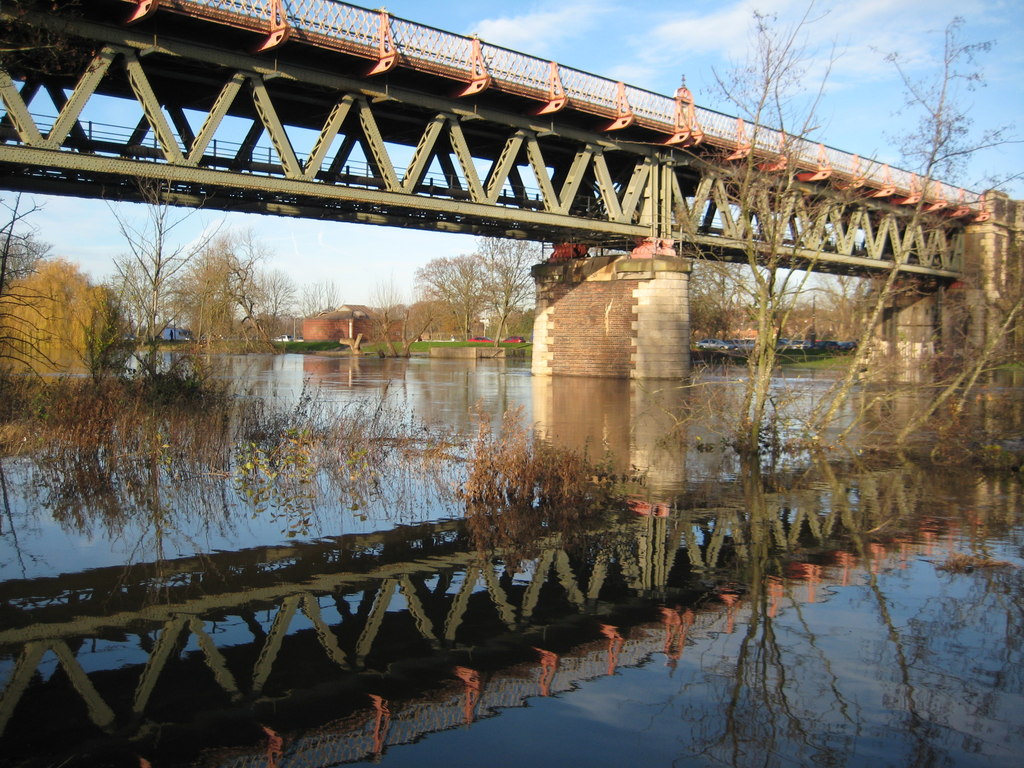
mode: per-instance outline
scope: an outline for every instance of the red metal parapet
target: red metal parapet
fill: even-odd
[[[378,59],[375,65],[367,74],[374,75],[386,72],[393,68],[399,58],[392,36],[390,15],[386,9],[381,9],[379,13],[378,34]]]
[[[137,0],[135,8],[125,23],[130,24],[134,23],[146,18],[154,13],[157,9],[159,5],[159,0]]]
[[[386,736],[391,717],[391,714],[388,701],[377,695],[368,694],[375,711],[373,734],[373,754],[380,755],[383,751],[385,744]]]
[[[609,131],[619,130],[629,126],[635,121],[635,115],[628,101],[626,94],[626,87],[624,82],[620,81],[617,83],[616,102],[616,118],[603,129]]]
[[[287,13],[285,9],[283,0],[269,0],[270,8],[270,22],[268,34],[265,40],[254,49],[254,54],[274,49],[286,42],[291,35],[292,29],[288,22]]]
[[[989,208],[987,197],[987,192],[982,194],[981,199],[981,211],[974,214],[972,221],[975,223],[979,223],[987,221],[991,218],[991,212]]]
[[[953,218],[959,218],[974,214],[974,210],[966,203],[966,195],[964,189],[960,188],[958,194],[956,206],[951,209],[945,214]]]
[[[568,105],[568,99],[558,71],[558,64],[552,60],[549,68],[548,91],[548,102],[536,112],[537,115],[548,114],[560,111]]]
[[[897,196],[892,198],[891,203],[902,205],[914,205],[921,201],[922,195],[920,187],[920,181],[917,175],[913,174],[911,179],[910,192],[905,196]]]
[[[737,134],[735,148],[732,153],[724,159],[730,161],[746,158],[750,153],[752,149],[752,143],[747,135],[745,123],[742,118],[737,118],[736,129]]]
[[[884,165],[883,169],[881,186],[875,190],[868,193],[869,197],[875,198],[890,197],[894,195],[896,191],[896,187],[892,180],[891,171],[888,165]]]
[[[463,707],[464,717],[464,721],[467,725],[472,723],[475,718],[475,709],[481,695],[482,689],[482,685],[479,672],[470,668],[459,666],[453,668],[453,674],[463,682],[465,691],[465,699]]]
[[[491,76],[488,72],[481,48],[481,43],[478,37],[474,36],[471,39],[470,67],[469,72],[471,80],[467,86],[456,94],[457,98],[477,94],[488,88],[491,83]]]
[[[803,182],[809,182],[820,181],[830,177],[833,170],[829,161],[824,145],[819,143],[818,148],[817,163],[815,170],[811,171],[798,172],[796,175],[797,179]]]
[[[622,635],[618,632],[618,627],[614,625],[600,624],[599,627],[602,635],[608,639],[608,656],[607,673],[609,676],[615,673],[617,666],[619,653],[625,644],[625,640]]]
[[[551,692],[551,684],[557,671],[559,660],[559,656],[553,652],[537,647],[532,648],[538,653],[541,668],[541,672],[539,680],[542,696],[549,696]]]
[[[284,739],[274,730],[264,725],[261,727],[267,737],[266,753],[267,765],[271,768],[276,768],[280,765],[280,761],[283,756],[284,750]]]
[[[765,172],[777,172],[786,170],[789,164],[788,151],[786,144],[785,134],[779,134],[776,149],[775,157],[757,164],[758,170]]]
[[[699,144],[704,138],[704,134],[697,121],[693,96],[689,89],[685,85],[685,79],[676,92],[675,100],[674,133],[662,143],[666,145],[688,147]]]
[[[861,170],[861,163],[859,155],[854,155],[851,168],[849,181],[836,181],[833,185],[836,189],[845,190],[857,189],[861,187],[867,182]]]

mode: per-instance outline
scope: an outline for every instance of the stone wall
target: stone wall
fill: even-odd
[[[998,332],[1004,318],[1003,312],[1018,296],[1023,288],[1020,255],[1021,240],[1024,235],[1024,201],[1014,201],[1005,194],[991,191],[986,194],[986,206],[991,215],[987,221],[970,225],[967,229],[965,239],[963,294],[966,314],[969,318],[966,334],[968,344],[979,349],[989,337]]]

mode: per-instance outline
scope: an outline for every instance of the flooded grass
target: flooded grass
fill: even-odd
[[[309,536],[320,513],[356,513],[374,500],[397,506],[415,487],[422,498],[423,478],[443,478],[454,454],[445,430],[420,424],[408,413],[371,401],[345,407],[326,402],[315,389],[305,390],[293,405],[232,393],[222,384],[169,378],[146,382],[118,379],[8,377],[0,382],[3,398],[0,434],[0,455],[21,457],[35,478],[31,483],[41,502],[64,525],[91,528],[93,522],[103,520],[106,530],[121,529],[128,520],[160,521],[170,507],[197,519],[226,520],[235,512],[276,525],[284,537]]]
[[[532,429],[524,425],[522,408],[505,411],[497,431],[484,413],[477,412],[477,432],[468,450],[466,478],[460,492],[466,509],[467,526],[478,549],[483,552],[502,550],[512,562],[528,559],[534,553],[524,542],[536,545],[532,532],[543,530],[567,543],[574,539],[584,521],[594,521],[608,510],[626,508],[624,481],[591,460],[586,453],[534,439]]]

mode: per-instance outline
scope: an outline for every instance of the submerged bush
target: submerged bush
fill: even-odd
[[[502,548],[514,559],[531,556],[525,547],[536,545],[538,533],[561,536],[568,542],[583,530],[579,523],[610,509],[625,507],[625,489],[620,480],[592,461],[583,453],[537,441],[522,421],[522,408],[505,412],[499,432],[494,431],[486,414],[480,413],[476,437],[469,446],[466,477],[461,492],[466,509],[468,527],[477,547],[484,552]]]
[[[470,451],[466,481],[463,490],[464,499],[471,504],[486,505],[503,508],[575,506],[593,501],[601,494],[599,486],[594,481],[598,471],[584,455],[570,450],[554,448],[544,443],[534,441],[530,432],[522,422],[522,408],[504,413],[500,430],[496,435],[484,414],[478,414],[478,430]]]

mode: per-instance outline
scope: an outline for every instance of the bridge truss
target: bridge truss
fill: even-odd
[[[281,17],[281,2],[245,3],[208,0],[138,3],[138,23],[127,26],[126,2],[93,2],[77,16],[0,10],[1,23],[23,25],[60,42],[67,54],[58,73],[34,68],[32,51],[8,57],[0,69],[0,186],[13,190],[123,200],[146,200],[145,185],[155,185],[172,204],[629,249],[644,239],[671,239],[722,259],[745,260],[751,239],[773,222],[795,266],[812,262],[825,271],[863,271],[899,265],[904,271],[949,278],[959,276],[964,223],[985,214],[982,206],[939,184],[927,187],[868,163],[820,146],[812,162],[802,145],[789,164],[780,153],[787,137],[757,128],[749,139],[741,122],[730,139],[719,115],[695,108],[685,89],[673,100],[619,85],[617,100],[607,98],[608,82],[552,63],[546,87],[520,74],[532,60],[497,67],[495,48],[368,11],[324,0]],[[786,197],[758,210],[736,202],[736,168],[755,159],[767,174],[788,174]],[[369,23],[357,11],[379,19],[377,45],[367,30],[359,43],[339,44]],[[466,40],[467,55],[442,52]],[[334,22],[310,27],[319,16]],[[367,56],[378,58],[367,74]]]

